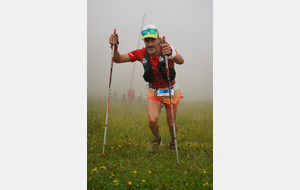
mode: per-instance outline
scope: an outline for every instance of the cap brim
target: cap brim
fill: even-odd
[[[158,36],[158,34],[149,34],[149,33],[145,35],[142,37],[142,39],[147,38],[157,38]]]

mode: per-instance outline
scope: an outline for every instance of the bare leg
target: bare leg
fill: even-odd
[[[169,132],[172,138],[173,137],[174,139],[173,124],[171,110],[171,109],[166,107],[165,106],[166,110],[167,115],[166,113],[167,121],[167,123],[169,127]],[[178,128],[176,122],[175,123],[176,119],[177,107],[175,109],[173,108],[174,119],[175,125],[175,129],[177,135]]]
[[[149,127],[152,132],[154,135],[158,133],[159,131],[159,127],[158,123],[159,113],[161,107],[161,103],[158,101],[151,99],[148,100],[148,105],[147,107],[148,111]]]

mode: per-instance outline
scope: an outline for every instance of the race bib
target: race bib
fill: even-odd
[[[169,89],[159,89],[155,91],[155,96],[169,96]],[[175,90],[171,89],[171,95],[174,95],[174,91]]]

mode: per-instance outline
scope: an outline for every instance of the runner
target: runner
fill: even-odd
[[[167,118],[167,123],[169,127],[169,132],[171,137],[169,147],[170,150],[175,150],[175,143],[172,118],[168,85],[168,81],[166,73],[166,67],[164,58],[164,54],[168,56],[168,62],[172,91],[172,97],[174,120],[176,121],[177,106],[178,106],[180,100],[183,96],[175,80],[175,75],[174,62],[180,65],[184,63],[183,57],[169,44],[160,44],[161,40],[158,30],[154,25],[150,24],[145,26],[141,32],[142,34],[142,39],[145,44],[145,48],[135,50],[126,54],[120,54],[117,47],[115,48],[114,57],[114,62],[117,63],[140,61],[144,68],[144,72],[143,77],[146,82],[148,82],[147,88],[147,107],[148,111],[149,127],[155,137],[152,143],[152,152],[157,152],[161,142],[161,138],[159,131],[158,119],[162,103],[165,105]],[[109,43],[119,45],[119,38],[117,33],[110,35]],[[175,121],[175,130],[177,134],[178,128]]]
[[[142,93],[141,92],[138,96],[138,101],[141,101],[142,97]]]
[[[127,100],[126,99],[126,97],[125,92],[122,96],[123,101]]]
[[[117,100],[117,96],[118,94],[115,90],[114,95],[114,100]]]

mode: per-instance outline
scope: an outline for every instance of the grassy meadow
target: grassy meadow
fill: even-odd
[[[147,107],[146,99],[140,102],[136,101],[129,103],[129,101],[114,101],[113,98],[110,102],[105,151],[105,155],[102,159],[106,112],[106,100],[87,100],[87,189],[159,189],[163,190],[168,189],[213,189],[213,102],[185,102],[183,98],[178,107],[176,120],[178,127],[177,139],[179,160],[180,166],[177,166],[176,151],[168,151],[169,146],[170,136],[166,120],[166,112],[164,108],[161,111],[159,120],[160,130],[159,132],[163,141],[158,153],[153,154],[149,153],[154,136],[148,126]]]

